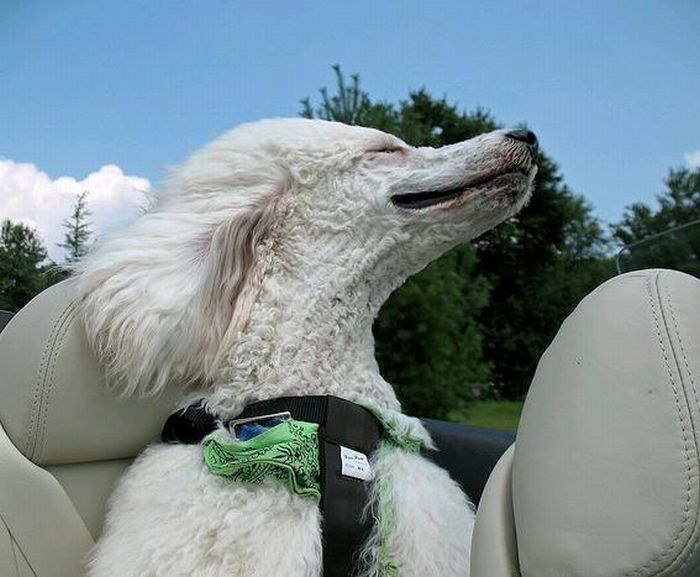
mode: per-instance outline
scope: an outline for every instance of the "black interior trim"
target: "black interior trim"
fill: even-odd
[[[515,440],[515,433],[462,424],[430,419],[422,419],[440,451],[428,453],[433,461],[447,470],[454,480],[458,482],[474,504],[478,505],[486,483],[495,465],[502,455]]]
[[[8,311],[4,310],[0,310],[0,332],[1,332],[13,317],[15,313]]]

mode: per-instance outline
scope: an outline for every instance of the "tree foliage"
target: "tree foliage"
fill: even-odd
[[[34,230],[24,224],[11,222],[7,219],[2,221],[0,228],[0,309],[13,311],[17,311],[42,290],[56,281],[50,263],[47,259],[47,252]]]
[[[488,286],[484,278],[474,273],[476,258],[475,251],[468,245],[452,251],[409,280],[393,294],[382,309],[374,325],[374,332],[377,345],[377,359],[383,373],[394,385],[406,411],[411,414],[445,418],[452,409],[463,407],[488,380],[489,368],[482,355],[482,331],[475,315],[488,301]]]
[[[605,256],[607,239],[587,203],[567,188],[556,164],[542,152],[532,201],[521,213],[469,245],[459,246],[411,279],[389,299],[376,321],[377,355],[383,373],[395,385],[405,408],[414,414],[441,417],[467,400],[489,378],[492,392],[512,399],[525,395],[537,362],[564,317],[590,289],[613,273],[612,263]],[[394,134],[415,146],[440,146],[458,142],[500,127],[490,114],[481,108],[465,113],[443,98],[433,98],[425,89],[409,92],[408,99],[397,104],[375,102],[362,90],[357,74],[347,84],[339,67],[334,66],[338,91],[332,97],[324,87],[319,105],[314,109],[309,99],[303,101],[302,115],[374,127]]]
[[[538,160],[539,168],[531,201],[520,213],[477,240],[479,259],[478,271],[487,276],[493,286],[490,304],[482,310],[480,319],[484,328],[485,355],[493,364],[492,380],[495,394],[509,398],[522,397],[526,392],[540,356],[555,334],[562,321],[585,295],[602,281],[614,274],[613,263],[606,257],[607,243],[601,226],[593,216],[589,205],[579,196],[572,193],[565,184],[556,164],[542,152]]]
[[[90,229],[91,223],[87,220],[91,213],[87,205],[87,190],[77,195],[70,218],[64,220],[62,224],[66,230],[63,243],[58,243],[58,246],[66,250],[66,262],[73,263],[77,261],[85,255],[88,251],[90,238],[94,232]]]
[[[652,267],[661,267],[672,268],[700,276],[700,168],[671,169],[665,181],[666,190],[657,196],[658,208],[655,209],[643,203],[634,203],[626,209],[621,220],[611,226],[613,236],[623,245],[628,245],[628,249],[623,251],[620,256],[623,269],[634,269]],[[692,223],[698,223],[693,226],[688,226]]]

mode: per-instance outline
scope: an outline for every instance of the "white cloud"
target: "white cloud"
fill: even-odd
[[[120,167],[113,165],[106,165],[80,180],[65,175],[54,180],[32,163],[18,163],[5,159],[0,159],[0,219],[8,218],[31,226],[38,231],[52,259],[57,262],[64,262],[63,250],[55,245],[63,240],[65,230],[61,224],[71,213],[77,194],[88,190],[87,204],[92,213],[89,219],[92,223],[92,230],[97,234],[108,232],[124,225],[134,219],[147,204],[146,194],[152,189],[148,179],[124,174]]]
[[[700,167],[700,149],[692,152],[686,153],[684,156],[685,161],[689,168],[696,168]]]

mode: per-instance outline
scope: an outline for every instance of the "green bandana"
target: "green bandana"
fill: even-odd
[[[412,453],[419,453],[422,445],[421,440],[398,431],[398,424],[395,416],[387,420],[378,408],[372,405],[362,403],[362,406],[372,413],[381,424],[384,431],[384,437],[382,444],[386,446],[393,446],[402,448]]]
[[[319,501],[321,497],[319,456],[318,451],[318,424],[301,421],[288,421],[277,425],[250,440],[228,442],[232,438],[224,431],[210,435],[204,442],[204,461],[211,472],[238,481],[255,484],[261,484],[266,480],[271,478],[280,481],[296,494],[312,497]]]

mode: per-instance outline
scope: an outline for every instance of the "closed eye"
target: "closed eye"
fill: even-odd
[[[396,153],[402,154],[406,152],[405,148],[397,147],[383,147],[385,148],[371,149],[366,152],[369,154],[398,154]]]

